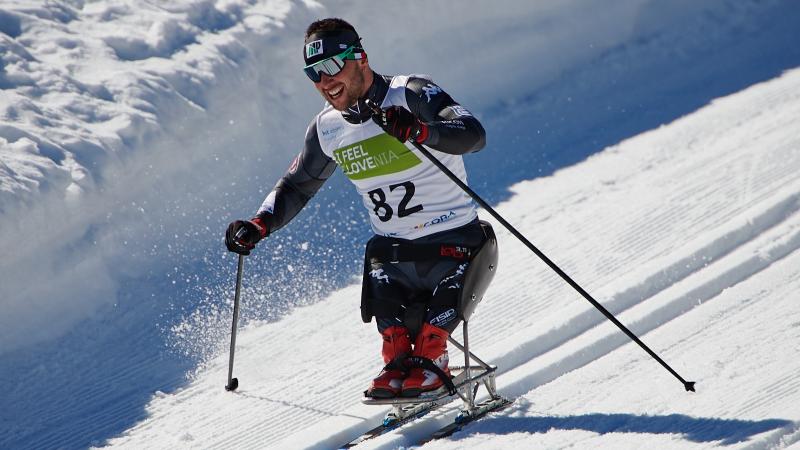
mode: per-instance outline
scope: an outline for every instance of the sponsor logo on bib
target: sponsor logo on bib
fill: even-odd
[[[404,145],[389,135],[382,133],[371,138],[361,141],[349,146],[334,150],[333,155],[335,161],[342,169],[345,175],[352,180],[358,180],[400,172],[420,164],[422,161]]]
[[[448,214],[443,214],[421,224],[415,225],[414,228],[418,230],[426,228],[430,226],[441,224],[446,222],[452,219],[458,215],[451,209]]]

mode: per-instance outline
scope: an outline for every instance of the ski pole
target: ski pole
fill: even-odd
[[[469,187],[464,183],[424,147],[412,140],[411,142],[416,148],[474,200],[497,220],[563,279],[629,337],[641,347],[684,385],[685,390],[695,392],[695,382],[686,381],[681,376],[625,326],[611,313],[588,293],[542,252],[509,223]]]
[[[239,303],[243,269],[244,255],[240,254],[238,260],[237,274],[236,283],[234,303],[230,350],[229,360],[228,381],[227,385],[225,387],[226,391],[233,391],[237,389],[238,385],[238,379],[232,377],[234,357],[239,309]]]

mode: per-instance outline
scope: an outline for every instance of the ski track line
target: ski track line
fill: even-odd
[[[714,260],[722,260],[736,250],[785,221],[800,209],[798,189],[794,189],[747,221],[740,220],[738,225],[725,230],[715,239],[707,240],[707,244],[687,254],[653,275],[644,279],[642,283],[618,294],[609,302],[608,309],[617,313],[639,304],[696,273],[704,272],[705,260],[699,256],[712,253]],[[638,334],[643,334],[690,310],[693,304],[713,298],[723,290],[747,278],[769,266],[773,262],[800,248],[800,233],[796,233],[787,242],[772,249],[767,258],[762,254],[756,254],[730,266],[720,274],[677,297],[628,327]],[[612,332],[580,347],[575,351],[516,382],[513,387],[507,385],[502,387],[503,392],[519,396],[570,371],[577,369],[627,343],[629,339],[615,328]],[[572,339],[605,321],[594,309],[574,317],[565,325],[544,336],[536,336],[511,353],[499,358],[496,362],[508,372],[535,359],[531,354],[541,355],[564,345]],[[543,342],[544,338],[549,338],[549,342]]]
[[[718,261],[782,222],[800,209],[800,185],[795,182],[790,187],[778,191],[778,200],[773,200],[766,208],[758,204],[771,194],[763,191],[760,196],[753,196],[744,205],[720,217],[712,214],[703,214],[689,226],[699,227],[710,217],[717,227],[711,230],[715,237],[695,239],[701,243],[693,249],[691,242],[684,246],[684,255],[675,259],[675,251],[660,258],[673,261],[657,265],[648,276],[638,277],[643,281],[612,296],[606,307],[617,314],[641,303],[696,273],[701,273],[710,261]],[[800,238],[796,237],[766,261],[757,256],[731,268],[728,272],[678,298],[654,313],[651,319],[637,321],[631,328],[640,333],[651,330],[691,309],[692,305],[701,298],[707,300],[712,298],[724,289],[743,280],[766,267],[773,261],[800,247]],[[497,359],[497,364],[506,372],[525,364],[533,358],[553,350],[602,323],[607,320],[593,309],[589,309],[574,317],[566,324],[516,346],[513,351]],[[610,335],[584,347],[521,382],[517,390],[528,391],[565,373],[580,367],[628,342],[628,338],[615,328]],[[664,214],[664,223],[670,220],[670,214]],[[448,419],[442,419],[436,423],[443,425]],[[733,225],[727,224],[730,220],[734,220]],[[409,426],[416,429],[416,423]],[[753,205],[749,210],[744,208]]]
[[[314,399],[319,399],[320,395],[312,398],[299,398],[294,402],[290,404],[284,401],[268,399],[270,402],[281,403],[292,408],[287,409],[293,413],[288,413],[286,408],[274,409],[250,421],[249,433],[238,435],[224,435],[223,439],[215,440],[210,447],[215,448],[263,448],[266,442],[270,442],[276,430],[281,431],[293,428],[298,428],[297,424],[318,422],[329,417],[340,415],[335,408],[340,405],[337,401],[316,402],[317,407],[312,408],[301,405],[308,404],[315,404]],[[331,389],[329,398],[340,398],[347,393],[353,392],[351,388],[345,389]]]
[[[41,416],[40,422],[46,423],[51,427],[58,427],[69,421],[80,424],[91,423],[94,429],[113,429],[117,424],[120,417],[124,417],[139,402],[132,400],[124,404],[112,398],[101,403],[94,400],[103,394],[104,388],[95,389],[91,386],[82,385],[75,394],[73,399],[65,398],[55,404],[43,405],[42,411],[46,413]],[[59,436],[32,437],[29,442],[32,448],[70,448],[79,447],[84,440],[82,436],[78,436],[70,433],[65,433]],[[97,404],[105,404],[102,416],[95,416],[88,418],[82,418],[66,417],[57,411],[71,411],[74,397]],[[120,373],[108,378],[105,382],[112,385],[123,385],[131,378],[136,379],[140,378],[139,374],[144,374],[153,369],[148,360],[144,359],[136,366],[140,369],[132,372]],[[27,430],[22,430],[22,434],[28,434]],[[85,368],[86,372],[92,368]],[[164,389],[160,385],[158,389]]]
[[[699,246],[693,250],[691,242],[684,246],[684,255],[675,259],[675,251],[659,259],[672,259],[671,263],[661,263],[647,276],[638,277],[642,282],[613,295],[605,305],[612,313],[617,314],[641,303],[692,275],[702,271],[709,262],[720,260],[766,231],[782,222],[800,209],[800,186],[795,180],[789,187],[778,191],[778,199],[773,201],[765,208],[759,204],[771,196],[775,198],[775,189],[771,193],[767,184],[758,195],[753,195],[737,207],[720,216],[717,211],[705,211],[688,224],[682,223],[680,228],[699,229],[711,229],[715,236],[710,239],[698,238]],[[559,327],[514,346],[514,350],[495,361],[505,371],[510,371],[538,356],[553,350],[607,320],[593,309],[587,309]],[[747,263],[731,270],[729,275],[676,300],[674,307],[665,307],[653,321],[638,324],[631,329],[648,330],[656,327],[669,317],[676,317],[690,308],[699,295],[709,299],[725,288],[750,276],[768,265],[756,263],[749,267]],[[584,365],[600,355],[605,354],[628,342],[628,338],[615,328],[612,335],[569,356],[565,360],[556,363],[537,377],[530,378],[522,390],[528,390]],[[668,211],[660,214],[661,218],[647,225],[656,229],[674,220],[673,215],[680,211]],[[682,190],[683,197],[690,193],[697,195],[697,186],[691,183]],[[701,194],[720,197],[721,188],[713,188]],[[774,183],[783,181],[780,176],[771,178],[773,190]],[[784,177],[792,175],[793,171],[788,169],[781,171]],[[786,255],[797,245],[793,244],[785,249]],[[740,158],[746,162],[757,165],[751,158]],[[720,167],[730,167],[731,161],[724,161]],[[649,246],[646,241],[640,240],[641,249]],[[510,311],[513,306],[509,305],[505,310]],[[532,383],[533,378],[540,380]],[[713,224],[704,223],[710,220]]]
[[[610,301],[603,302],[605,307],[614,314],[618,314],[652,297],[678,282],[699,271],[710,261],[718,260],[754,238],[764,231],[780,223],[789,215],[800,210],[800,183],[790,195],[784,197],[749,221],[739,220],[739,225],[724,231],[714,239],[704,239],[707,243],[693,250],[689,249],[683,256],[664,266],[656,265],[655,270],[648,276],[635,277],[643,281],[614,295]],[[503,358],[503,368],[512,368],[524,363],[532,358],[553,350],[565,343],[607,320],[604,316],[591,307],[556,328],[549,330],[515,346],[514,351]]]
[[[800,380],[797,380],[797,374],[792,374],[792,375],[785,377],[778,382],[760,390],[760,396],[749,403],[745,403],[740,411],[744,413],[751,409],[759,408],[767,406],[772,403],[776,399],[785,398],[787,393],[797,392],[800,391]]]
[[[774,397],[783,397],[787,393],[800,392],[800,378],[795,374],[791,374],[762,389],[762,396],[759,397],[750,402],[744,404],[741,409],[733,415],[744,413],[751,409],[768,405],[773,402]]]
[[[695,272],[701,279],[695,283],[690,278],[686,279],[679,295],[657,299],[650,296],[647,300],[658,304],[641,306],[651,310],[627,326],[639,337],[692,310],[695,304],[711,300],[724,290],[741,282],[795,251],[800,250],[800,212],[794,207],[795,214],[791,218],[792,232],[789,237],[772,246],[767,253],[751,252],[746,256],[732,253],[729,259],[737,259],[732,262],[722,258],[718,264]],[[499,391],[510,397],[519,397],[563,375],[586,365],[622,346],[630,343],[630,339],[617,329],[608,327],[595,327],[576,338],[562,344],[559,349],[542,356],[545,362],[532,358],[513,367],[508,364],[510,357],[500,357],[497,366],[510,367],[497,381]],[[413,423],[405,427],[390,441],[373,448],[394,448],[421,440],[429,433]],[[791,439],[793,443],[800,439],[800,433],[796,423],[776,431],[764,440],[751,444],[753,449],[770,448],[775,442],[783,445]],[[704,272],[713,271],[718,272],[706,280]],[[447,412],[454,413],[459,409],[452,406]],[[665,373],[664,377],[672,377]],[[765,234],[770,229],[764,229]]]
[[[616,313],[650,302],[651,298],[675,285],[706,271],[706,265],[717,266],[721,260],[725,271],[681,295],[668,299],[667,304],[634,323],[633,329],[646,331],[686,312],[699,300],[712,298],[722,290],[756,273],[798,246],[797,237],[764,260],[759,256],[731,264],[727,258],[749,242],[781,223],[798,211],[797,154],[792,148],[793,139],[780,140],[768,139],[769,157],[754,157],[750,148],[757,145],[750,139],[737,140],[742,134],[736,130],[709,136],[689,129],[696,143],[686,147],[709,152],[708,158],[688,164],[680,164],[666,177],[661,177],[656,181],[666,187],[651,195],[647,185],[650,181],[638,176],[629,182],[628,175],[615,179],[610,190],[603,188],[603,203],[626,202],[626,193],[641,192],[645,201],[632,200],[644,205],[653,204],[653,195],[673,192],[673,201],[664,209],[648,209],[647,216],[621,217],[610,222],[640,233],[621,233],[623,238],[636,237],[633,248],[625,240],[625,257],[634,256],[637,250],[656,257],[640,261],[642,266],[625,274],[625,279],[638,281],[614,294],[606,306]],[[540,384],[586,364],[628,342],[627,337],[610,325],[603,326],[611,330],[592,342],[575,347],[570,340],[595,328],[606,319],[587,305],[586,310],[567,323],[537,336],[526,336],[520,345],[515,335],[504,342],[505,351],[491,361],[508,372],[565,344],[567,353],[557,351],[553,363],[538,372],[549,376],[525,375],[513,389],[526,392]],[[492,301],[490,310],[482,311],[476,329],[480,329],[483,319],[524,328],[532,319],[515,323],[520,314],[529,315],[532,310],[552,311],[559,301],[558,296],[569,288],[551,288],[562,281],[530,276],[520,277],[517,272],[508,278],[522,278],[521,288],[527,292],[546,291],[545,299],[525,304],[524,312],[519,310],[520,301],[504,301],[502,294]],[[547,254],[573,254],[572,247],[562,236],[575,226],[558,219],[559,212],[576,204],[594,200],[592,190],[571,193],[572,203],[564,201],[539,213],[555,220],[546,223],[550,228],[537,230],[543,222],[527,214],[513,221],[537,242],[544,242],[543,249]],[[571,222],[581,224],[580,236],[604,236],[610,221],[593,221],[591,208],[584,214],[569,214]],[[701,229],[701,235],[675,250],[668,244],[659,244],[659,236],[696,234]],[[590,288],[606,279],[613,283],[619,275],[605,267],[605,275],[578,280],[583,285]],[[423,429],[432,426],[414,423],[394,433],[409,442]],[[567,273],[600,273],[568,259],[555,262],[564,266]],[[604,247],[591,240],[581,243],[581,253],[588,254]],[[367,428],[369,424],[357,424],[340,429],[352,437]],[[668,183],[676,178],[685,180],[680,189],[671,191]],[[502,227],[495,225],[500,240],[514,240]],[[434,422],[434,427],[445,423],[447,414],[441,413]],[[510,252],[517,261],[526,250],[514,248]],[[537,264],[532,272],[538,277],[548,271]],[[489,341],[484,332],[471,340],[476,343]],[[750,184],[746,185],[733,181],[749,174]],[[726,140],[726,144],[709,151],[709,144]],[[320,449],[337,443],[330,439],[317,445]],[[630,219],[639,219],[640,230],[630,225]],[[636,161],[636,166],[646,166],[654,161]],[[698,175],[696,182],[686,177],[686,173]],[[404,445],[394,440],[384,446]],[[711,198],[712,206],[700,200]],[[619,194],[612,190],[618,184]],[[648,241],[646,235],[656,236]],[[547,196],[547,189],[539,195]],[[623,265],[618,259],[616,267]]]
[[[682,255],[676,257],[675,252],[649,264],[644,268],[651,274],[634,278],[642,281],[615,294],[605,305],[612,313],[619,314],[639,305],[648,306],[654,297],[683,282],[691,283],[691,276],[701,274],[713,267],[721,266],[720,273],[706,281],[702,280],[679,295],[669,298],[652,311],[626,325],[640,336],[691,310],[695,304],[711,299],[727,288],[736,284],[757,273],[800,247],[800,230],[785,242],[775,245],[767,255],[762,252],[732,263],[726,257],[733,258],[736,251],[792,219],[800,223],[800,181],[773,194],[773,201],[738,214],[746,217],[705,233],[682,247]],[[608,320],[591,307],[556,328],[529,337],[510,351],[491,360],[506,374],[498,377],[498,388],[506,395],[517,397],[597,359],[628,343],[630,339],[615,327],[598,327]],[[410,424],[391,434],[390,442],[374,448],[388,448],[419,441],[428,433],[447,423],[458,410],[457,406],[443,407],[438,417]],[[365,430],[372,424],[368,421],[350,425],[339,433],[353,438]],[[523,369],[532,364],[537,368],[509,383],[508,378],[519,368]],[[312,448],[323,448],[340,443],[327,438]],[[374,416],[377,422],[384,415],[382,411]],[[536,359],[541,357],[549,361],[543,364]]]
[[[725,289],[742,281],[764,269],[774,262],[800,248],[800,231],[797,231],[785,242],[775,246],[768,254],[755,254],[721,269],[719,274],[688,289],[680,295],[666,300],[655,310],[627,325],[633,332],[640,336],[677,317],[691,310],[694,304],[703,302],[713,298]],[[565,357],[554,360],[551,364],[524,376],[513,386],[505,386],[503,391],[515,396],[521,395],[566,373],[579,368],[629,342],[627,337],[615,328],[608,331],[602,331],[598,328],[594,333],[586,333],[591,330],[584,330],[585,334],[602,334],[597,340],[581,345],[574,351]],[[560,346],[574,346],[569,342],[563,342]],[[655,300],[652,296],[647,298],[647,302]],[[727,264],[724,259],[719,263]]]
[[[302,433],[310,423],[317,423],[326,419],[343,417],[347,420],[369,421],[373,423],[382,419],[383,411],[370,408],[370,413],[375,415],[374,418],[367,415],[353,415],[342,411],[341,398],[352,398],[352,393],[360,391],[369,377],[362,380],[356,377],[349,377],[344,380],[335,380],[322,368],[319,373],[305,373],[307,377],[328,381],[324,386],[286,400],[281,399],[283,381],[277,381],[265,391],[263,386],[252,385],[252,393],[247,395],[256,401],[269,401],[272,405],[259,404],[256,408],[264,410],[268,414],[258,415],[258,423],[250,426],[248,436],[227,436],[224,432],[216,433],[215,439],[208,439],[209,445],[215,448],[262,448],[293,433]],[[364,359],[353,366],[353,361],[342,361],[354,373],[367,374],[376,368],[371,365],[365,365],[374,361]],[[340,314],[349,314],[346,309]],[[270,339],[262,336],[259,340]],[[344,441],[345,437],[340,437],[339,441]]]
[[[794,271],[792,275],[783,277],[777,286],[781,286],[782,291],[778,293],[757,286],[760,275],[754,280],[748,279],[715,297],[713,301],[678,321],[671,321],[653,333],[661,341],[670,336],[669,342],[661,344],[666,356],[681,354],[692,360],[687,350],[697,356],[698,351],[711,350],[700,346],[711,336],[723,336],[726,329],[740,336],[743,329],[772,329],[772,319],[760,316],[766,309],[779,310],[793,306],[791,298],[800,282],[800,272],[796,269],[800,256],[800,251],[795,251],[782,259],[773,261],[765,270],[773,274],[785,271],[791,267]],[[762,419],[773,416],[774,409],[768,405],[760,410],[743,408],[739,400],[742,394],[739,389],[723,389],[711,384],[710,374],[706,372],[696,380],[703,386],[699,395],[710,395],[719,402],[713,411],[705,410],[705,416],[724,418],[745,418]],[[661,380],[663,376],[670,378],[656,365],[642,364],[650,360],[640,349],[630,345],[601,361],[592,364],[595,376],[586,377],[574,372],[567,375],[567,380],[583,379],[587,381],[595,378],[598,372],[607,373],[611,367],[617,367],[616,374],[629,372],[635,368],[637,376]],[[791,375],[791,369],[782,373],[783,377],[769,378],[769,382],[750,394],[752,400],[769,397],[769,405],[786,405],[785,399],[792,398],[791,386],[781,389],[780,383]],[[800,230],[800,213],[787,225],[782,225],[749,246],[745,252],[738,252],[738,259],[742,259],[742,253],[753,254],[752,249],[760,250],[774,235],[791,240],[791,231]],[[780,429],[772,429],[755,437],[755,441],[737,443],[736,449],[743,445],[757,443],[753,448],[762,448],[766,438],[779,438],[793,428],[792,422]],[[790,323],[798,321],[796,311],[792,311],[792,319],[785,321],[778,327],[785,332],[776,338],[777,342],[795,341],[791,336],[797,336],[797,326],[791,327]],[[738,339],[727,345],[720,342],[726,352],[716,358],[731,361],[738,354],[742,339]],[[619,375],[613,375],[597,382],[606,389],[613,388],[618,383]],[[728,373],[716,373],[720,378],[738,377],[737,371],[752,374],[753,365]],[[686,324],[691,324],[692,332],[675,334],[676,329],[686,329]],[[525,395],[524,399],[529,402],[538,395],[536,390]],[[693,430],[697,432],[703,428],[701,423],[691,429],[683,429],[687,433]],[[701,398],[690,395],[686,400],[691,404]],[[780,297],[782,303],[778,308],[770,301]],[[553,392],[553,386],[546,386],[542,395],[548,396],[547,392]],[[561,380],[555,382],[557,386],[569,385],[570,381]],[[734,410],[728,409],[730,404],[739,404]],[[692,406],[682,412],[692,414]],[[719,268],[711,267],[710,271],[720,272]],[[607,439],[600,442],[608,446]],[[668,384],[672,383],[671,379],[663,381]],[[622,365],[616,363],[621,357]],[[783,395],[778,391],[786,389]],[[707,279],[707,275],[699,274]],[[756,381],[751,377],[750,382]]]
[[[653,244],[652,239],[648,240],[647,236],[660,232],[669,227],[675,222],[675,215],[680,216],[682,212],[679,208],[672,208],[666,211],[654,211],[643,216],[635,217],[633,224],[629,223],[625,224],[625,229],[652,230],[653,233],[647,232],[624,234],[638,236],[631,242],[625,242],[634,255],[637,251],[643,251],[651,248]],[[743,209],[752,205],[763,197],[769,196],[771,192],[765,189],[759,196],[752,196],[747,202],[741,202],[739,206],[721,216],[717,213],[701,211],[699,215],[693,214],[688,224],[680,224],[682,230],[690,231],[694,229],[708,229],[717,227],[741,214]],[[692,198],[686,195],[692,193],[697,196],[697,186],[691,183],[679,192],[683,198]],[[598,281],[603,277],[593,277],[579,280],[582,285],[590,287],[597,284],[602,284]],[[610,268],[600,266],[599,270],[589,272],[604,275],[614,275]],[[610,259],[615,262],[614,267],[621,267],[625,258]],[[732,163],[725,160],[721,165],[718,161],[718,166],[729,167]],[[515,306],[510,304],[505,308],[497,310],[508,312]],[[584,253],[592,254],[594,249],[590,248],[587,250],[582,247]],[[547,307],[547,301],[539,303],[543,309]],[[740,160],[752,161],[751,157],[745,158],[739,157]],[[509,317],[505,315],[493,314],[492,316]],[[791,174],[791,170],[786,170],[786,174]],[[712,195],[709,191],[702,195]],[[593,229],[591,221],[588,229]],[[769,178],[774,182],[774,177],[763,177]],[[531,307],[527,312],[534,311]],[[670,249],[664,248],[664,253]],[[721,189],[713,189],[714,192]],[[535,277],[530,277],[529,279],[535,279]],[[617,278],[620,273],[616,273]],[[498,306],[504,304],[500,302]],[[556,292],[551,294],[558,295]]]
[[[285,372],[277,379],[260,381],[252,372],[259,374],[264,369],[263,364],[270,364],[270,359],[265,359],[260,363],[236,373],[247,380],[247,390],[240,389],[235,395],[240,396],[223,415],[236,414],[235,410],[242,408],[260,412],[252,416],[253,423],[247,418],[236,419],[237,423],[248,423],[247,428],[251,432],[244,435],[229,435],[219,421],[218,413],[192,418],[191,429],[180,437],[180,447],[191,441],[203,442],[203,447],[224,448],[260,448],[286,434],[304,429],[306,424],[317,422],[325,418],[340,415],[341,402],[336,400],[363,387],[357,379],[351,379],[345,382],[331,380],[326,386],[288,398],[281,394],[287,382],[291,382],[291,371]],[[171,405],[161,406],[150,415],[158,417],[175,405],[182,404],[181,409],[190,414],[203,408],[198,401],[210,396],[229,395],[217,392],[221,386],[204,384],[190,387]],[[133,448],[151,447],[159,444],[151,439],[158,434],[175,434],[166,429],[162,432],[140,434],[144,439],[135,444],[129,441],[127,446]],[[254,342],[272,341],[271,333],[255,338],[243,340],[241,344],[242,355],[251,352]],[[141,424],[140,429],[161,430],[163,426],[156,421]],[[314,378],[323,376],[324,369],[319,373],[305,374]],[[356,372],[367,373],[367,368],[353,367]],[[224,373],[220,372],[217,379],[224,379]],[[279,360],[285,355],[275,355]],[[292,335],[283,337],[292,340]],[[322,380],[331,378],[326,375]]]

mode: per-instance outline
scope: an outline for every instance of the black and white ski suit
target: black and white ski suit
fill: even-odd
[[[365,102],[370,100],[384,108],[396,105],[408,110],[429,126],[429,135],[424,144],[434,150],[434,155],[466,184],[466,173],[461,155],[479,150],[485,146],[485,132],[479,121],[466,109],[457,103],[440,87],[424,76],[382,76],[374,73],[374,80],[366,95],[344,113],[326,105],[308,126],[303,149],[263,203],[257,214],[267,226],[270,233],[286,225],[304,206],[339,166],[356,187],[368,211],[375,235],[368,244],[365,266],[364,296],[380,330],[402,322],[407,312],[421,309],[425,321],[452,332],[456,325],[453,312],[463,276],[469,262],[463,259],[424,254],[394,262],[370,254],[370,249],[401,243],[405,248],[424,243],[426,247],[439,243],[461,248],[475,248],[483,238],[473,200],[410,144],[404,144],[384,132],[372,119],[372,112]]]

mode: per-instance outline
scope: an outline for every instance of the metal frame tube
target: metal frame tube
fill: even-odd
[[[471,373],[470,358],[468,334],[468,321],[464,320],[462,327],[464,343],[465,375],[467,380],[471,380]],[[474,392],[472,388],[474,383],[469,381],[466,385],[464,400],[467,408],[471,411],[474,407]]]
[[[454,339],[453,340],[452,336],[447,339],[460,350],[466,354],[468,354],[470,358],[486,369],[491,369],[490,365],[479,358],[473,353],[465,351],[465,347],[460,343]],[[469,363],[465,364],[469,366]]]

